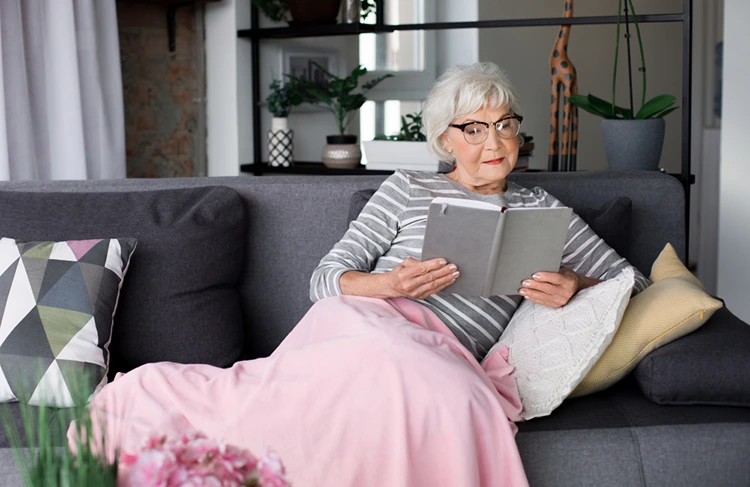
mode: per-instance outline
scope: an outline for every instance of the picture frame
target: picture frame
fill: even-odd
[[[286,74],[299,77],[323,86],[327,83],[327,79],[313,63],[317,63],[325,69],[333,74],[338,75],[338,55],[335,51],[306,49],[305,50],[295,49],[284,49],[281,54],[281,69],[282,77],[286,78]]]

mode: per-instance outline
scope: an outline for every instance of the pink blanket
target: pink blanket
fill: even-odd
[[[146,435],[157,432],[177,435],[187,429],[195,429],[261,455],[270,449],[278,453],[294,486],[517,486],[528,485],[514,437],[521,406],[511,367],[506,361],[508,351],[502,348],[481,365],[429,309],[405,299],[385,300],[345,296],[318,301],[270,357],[237,363],[232,368],[222,369],[204,365],[148,364],[120,377],[105,387],[93,402],[93,410],[106,411],[107,445],[134,451]]]

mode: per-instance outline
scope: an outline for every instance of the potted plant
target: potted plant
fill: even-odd
[[[340,5],[342,12],[342,22],[349,23],[354,23],[359,21],[375,10],[374,0],[326,0],[320,0],[313,2],[306,0],[252,0],[253,5],[257,7],[264,16],[276,22],[286,21],[291,25],[304,25],[335,24]]]
[[[331,73],[315,62],[318,68],[326,77],[326,84],[317,84],[305,79],[289,76],[294,83],[305,102],[321,105],[328,109],[334,115],[339,133],[327,136],[327,143],[322,152],[323,163],[328,167],[344,168],[355,167],[361,162],[361,152],[356,135],[345,134],[347,128],[360,108],[366,101],[365,94],[385,79],[394,75],[388,74],[373,79],[363,84],[359,92],[353,92],[358,87],[360,77],[367,73],[367,69],[361,65],[353,69],[348,76],[341,78]]]
[[[273,116],[271,129],[267,134],[269,159],[269,166],[276,166],[289,167],[293,162],[293,132],[288,126],[288,115],[292,107],[302,103],[302,96],[294,86],[295,82],[290,80],[282,86],[280,80],[273,80],[270,86],[271,91],[266,100],[269,110]]]
[[[616,43],[611,102],[606,101],[591,94],[587,96],[575,95],[570,97],[571,103],[593,114],[603,118],[601,125],[606,155],[610,168],[621,170],[631,169],[658,170],[665,132],[665,116],[675,110],[676,96],[663,94],[646,101],[646,71],[643,46],[638,23],[632,0],[626,0],[632,12],[640,50],[643,91],[640,109],[636,111],[633,105],[632,81],[630,85],[630,108],[625,108],[615,104],[617,65],[620,35],[620,16],[623,0],[619,0]],[[625,9],[626,40],[630,42],[627,3]],[[628,64],[630,67],[630,49],[628,49]]]
[[[438,171],[439,163],[429,152],[423,128],[421,112],[410,114],[401,117],[401,127],[399,133],[395,135],[377,135],[374,140],[363,143],[367,159],[367,168],[391,170],[400,169],[431,171]]]

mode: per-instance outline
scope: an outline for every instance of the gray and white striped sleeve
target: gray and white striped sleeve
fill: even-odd
[[[590,277],[602,280],[610,279],[618,274],[624,269],[629,267],[633,269],[635,277],[634,294],[646,289],[651,283],[639,270],[618,254],[582,220],[579,216],[574,213],[569,227],[569,231],[563,254],[561,266]],[[544,200],[544,205],[549,207],[564,206],[561,202],[541,188],[534,188],[535,194]]]
[[[409,184],[405,175],[399,171],[387,178],[368,202],[356,220],[352,221],[343,237],[321,261],[312,274],[310,285],[310,298],[314,302],[327,297],[341,295],[339,280],[342,274],[351,270],[369,272],[374,268],[376,262],[390,247],[397,234],[403,213],[409,201]]]

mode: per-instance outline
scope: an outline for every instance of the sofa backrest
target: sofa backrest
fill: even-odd
[[[359,190],[379,187],[385,176],[244,176],[220,178],[136,179],[113,181],[22,182],[0,183],[0,191],[136,191],[188,187],[222,185],[234,188],[244,200],[248,212],[247,245],[239,287],[245,324],[245,347],[249,358],[270,354],[310,307],[309,280],[314,268],[346,230],[349,205],[352,194]],[[602,206],[616,196],[626,196],[632,200],[630,261],[648,276],[653,262],[668,241],[684,256],[685,236],[684,192],[677,179],[660,173],[591,171],[570,173],[518,173],[511,176],[512,180],[526,187],[541,186],[569,206],[594,208]]]

